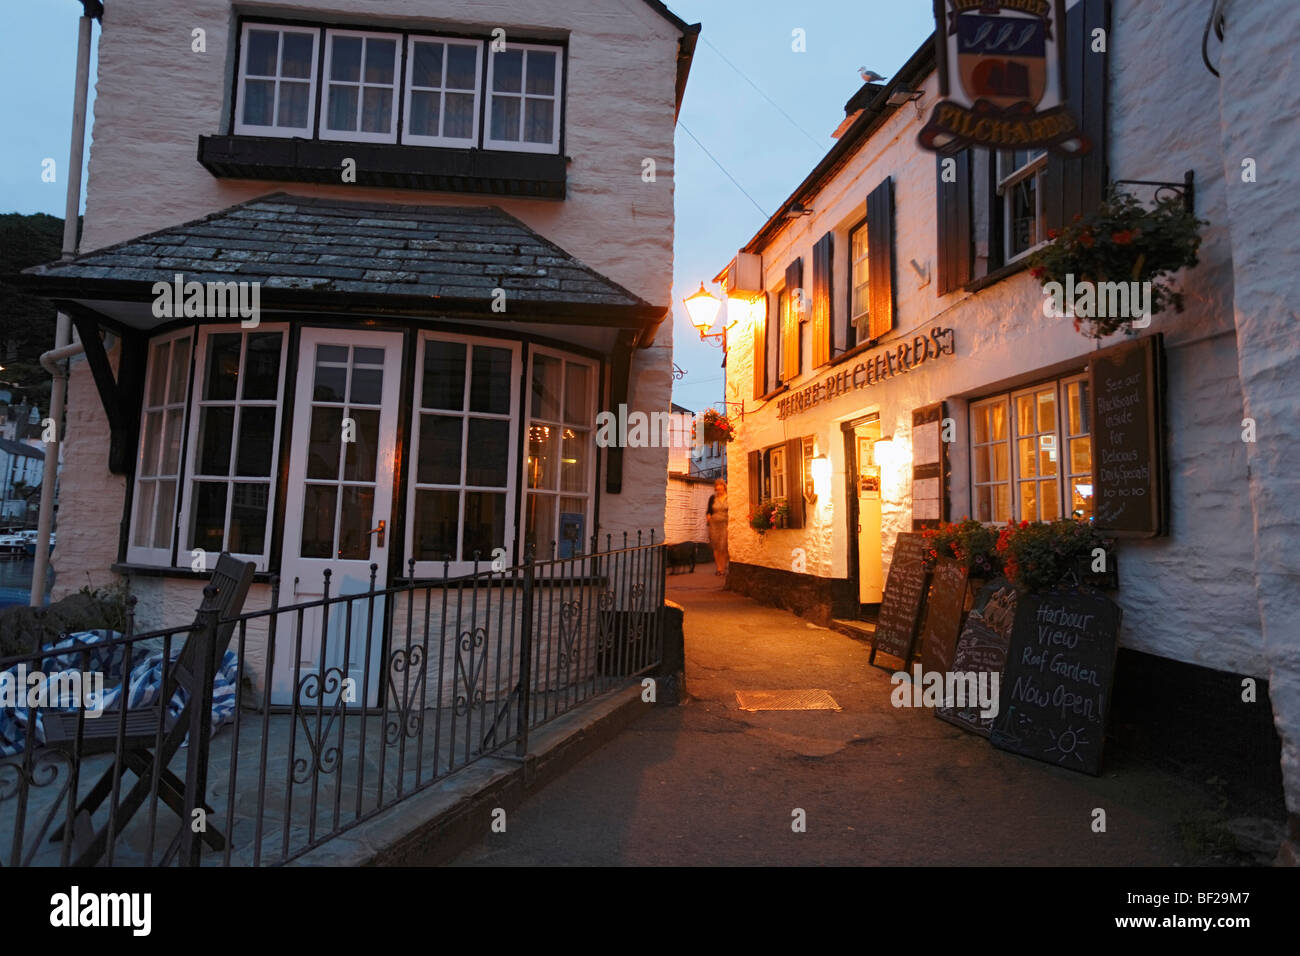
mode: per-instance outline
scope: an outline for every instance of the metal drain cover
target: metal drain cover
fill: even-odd
[[[842,710],[830,693],[821,689],[793,689],[789,690],[761,690],[735,691],[740,711],[775,711]]]

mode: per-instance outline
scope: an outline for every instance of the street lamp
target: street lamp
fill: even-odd
[[[735,323],[728,310],[728,320],[721,332],[709,332],[716,320],[722,304],[721,300],[710,294],[701,281],[699,290],[683,300],[691,323],[697,330],[702,341],[713,341],[725,349],[726,333]]]

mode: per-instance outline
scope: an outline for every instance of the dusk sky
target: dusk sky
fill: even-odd
[[[843,117],[843,104],[859,87],[858,67],[865,66],[889,77],[933,30],[932,5],[926,0],[816,0],[802,5],[779,0],[671,0],[669,6],[683,19],[704,24],[677,134],[675,266],[674,270],[675,360],[689,374],[674,386],[674,401],[698,411],[722,398],[721,349],[701,343],[686,318],[682,300],[721,269],[834,144],[830,134]],[[0,106],[0,121],[7,134],[0,142],[0,212],[63,214],[79,4],[76,0],[46,0],[39,4],[7,3],[4,39],[0,41],[0,81],[8,92]],[[58,182],[41,182],[42,159],[57,160]],[[694,141],[698,140],[753,198],[753,203]],[[807,52],[794,52],[793,32],[804,30]]]

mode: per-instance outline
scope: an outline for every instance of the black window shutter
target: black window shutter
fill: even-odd
[[[895,326],[893,194],[891,176],[887,178],[869,194],[867,202],[868,233],[869,323],[871,339],[879,338]]]
[[[819,368],[831,360],[833,349],[834,326],[832,265],[833,261],[833,233],[828,232],[815,244],[813,252],[812,304],[812,368]]]
[[[972,198],[972,175],[971,150],[965,149],[951,156],[936,156],[937,228],[937,293],[943,295],[958,290],[972,279],[973,242],[971,208]],[[945,183],[945,163],[950,161],[952,172]]]
[[[761,451],[751,451],[748,456],[749,497],[751,510],[756,510],[761,500]]]
[[[1091,151],[1083,157],[1072,158],[1050,151],[1044,187],[1044,207],[1047,228],[1057,229],[1071,222],[1076,215],[1085,215],[1095,210],[1103,198],[1107,180],[1107,53],[1092,52],[1093,30],[1105,29],[1109,49],[1110,35],[1109,0],[1081,0],[1066,13],[1064,74],[1068,104],[1091,144]]]
[[[781,333],[783,337],[783,366],[778,372],[781,382],[791,382],[800,375],[802,370],[801,351],[801,320],[803,316],[801,309],[805,298],[803,286],[803,258],[797,258],[788,266],[785,275],[786,315],[782,317]]]
[[[762,398],[767,392],[767,329],[773,310],[773,296],[767,293],[768,307],[767,312],[763,319],[756,322],[754,328],[752,366],[753,384],[753,397],[757,400]]]

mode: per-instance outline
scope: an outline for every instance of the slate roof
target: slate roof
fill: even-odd
[[[199,219],[77,256],[72,261],[51,263],[26,270],[30,285],[65,284],[68,280],[169,281],[180,272],[186,281],[258,281],[265,297],[270,290],[308,290],[319,293],[351,293],[360,296],[424,296],[489,303],[496,288],[504,288],[510,304],[655,309],[650,304],[589,267],[496,206],[427,206],[355,202],[278,193],[252,200]]]

